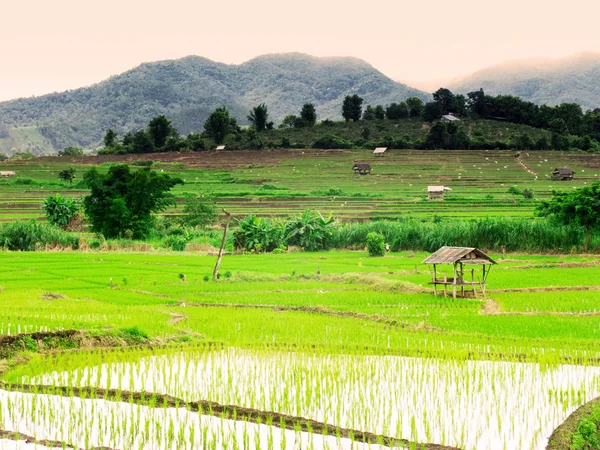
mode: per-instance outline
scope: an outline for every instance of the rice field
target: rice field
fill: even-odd
[[[181,177],[186,183],[174,190],[181,203],[184,193],[210,193],[216,198],[219,208],[225,208],[238,217],[252,213],[270,217],[285,217],[310,208],[348,220],[392,219],[404,216],[461,218],[484,217],[531,217],[537,202],[550,196],[553,189],[569,189],[596,181],[600,172],[600,156],[587,153],[544,151],[521,152],[520,160],[512,151],[438,151],[389,150],[383,157],[375,157],[367,150],[265,150],[261,151],[237,151],[69,158],[45,157],[32,160],[0,163],[0,168],[17,172],[17,179],[0,181],[0,220],[7,221],[28,218],[41,218],[41,201],[50,193],[59,192],[77,197],[86,194],[85,186],[78,184],[84,171],[94,164],[104,167],[114,162],[131,162],[137,159],[154,159],[153,168]],[[427,201],[427,185],[444,185],[451,188],[444,201]],[[561,182],[550,180],[549,175],[555,167],[566,167],[575,171],[575,181]],[[58,181],[57,173],[66,167],[76,167],[77,177],[73,186]],[[372,175],[355,175],[351,169],[355,162],[370,163],[373,169]],[[534,199],[528,199],[508,193],[511,186],[533,189]],[[168,215],[180,215],[181,209],[167,210]]]
[[[194,253],[138,253],[90,252],[0,253],[0,415],[0,448],[223,449],[387,449],[545,449],[550,435],[575,409],[600,395],[600,305],[599,257],[568,255],[490,255],[501,262],[490,273],[486,298],[451,299],[432,295],[429,268],[421,263],[426,253],[401,252],[374,259],[361,251],[224,256],[221,271],[230,273],[216,282],[204,280],[211,272],[216,257]],[[70,330],[77,339],[59,333]]]

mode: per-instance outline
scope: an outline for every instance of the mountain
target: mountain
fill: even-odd
[[[202,130],[203,123],[215,107],[226,106],[241,124],[247,123],[246,117],[250,108],[264,102],[269,108],[270,119],[277,123],[289,114],[298,114],[304,103],[314,103],[319,119],[340,119],[343,96],[357,93],[364,98],[366,104],[387,104],[401,101],[411,96],[428,99],[429,95],[388,78],[364,61],[353,58],[319,58],[301,54],[294,53],[261,56],[239,65],[227,65],[196,56],[143,64],[129,71],[92,86],[60,93],[0,103],[0,153],[13,153],[17,151],[32,151],[37,154],[53,152],[69,145],[91,148],[98,146],[106,129],[112,128],[121,133],[144,127],[151,118],[160,114],[166,115],[183,134]],[[29,135],[34,135],[36,140],[23,139]],[[24,127],[29,133],[21,132]]]
[[[579,103],[584,110],[600,107],[600,54],[592,53],[582,53],[564,58],[556,59],[543,58],[514,61],[490,67],[477,72],[448,87],[456,93],[466,93],[483,88],[486,93],[492,95],[514,95],[538,104],[545,104],[552,106],[566,102]]]

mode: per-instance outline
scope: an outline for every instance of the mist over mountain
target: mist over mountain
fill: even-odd
[[[538,104],[545,104],[552,106],[566,102],[580,104],[584,110],[593,109],[600,107],[600,54],[594,53],[583,53],[559,59],[541,58],[513,61],[489,67],[473,74],[456,83],[452,83],[447,87],[458,93],[465,93],[483,88],[487,95],[514,95]]]
[[[69,145],[91,148],[98,146],[106,129],[112,128],[120,133],[144,127],[151,118],[160,114],[166,115],[183,134],[202,130],[203,123],[215,107],[224,106],[244,125],[250,108],[260,103],[268,104],[270,119],[277,122],[289,114],[298,114],[304,102],[315,104],[319,120],[327,118],[340,119],[343,98],[347,95],[357,94],[365,99],[365,104],[385,104],[402,101],[413,95],[429,101],[430,95],[392,80],[362,60],[354,58],[319,58],[297,53],[260,56],[240,65],[227,65],[196,56],[143,64],[131,70],[89,87],[58,93],[0,103],[0,152],[32,151],[39,154],[51,152]]]

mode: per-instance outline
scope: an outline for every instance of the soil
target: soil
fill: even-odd
[[[343,150],[329,150],[325,152],[321,150],[290,150],[264,150],[258,151],[236,150],[190,152],[182,153],[177,152],[169,153],[134,154],[120,155],[101,155],[74,157],[56,157],[48,156],[37,158],[38,162],[66,162],[85,165],[98,165],[109,162],[130,164],[137,160],[151,160],[156,162],[175,163],[182,163],[188,167],[201,168],[219,168],[224,170],[245,167],[263,167],[276,165],[282,161],[296,158],[317,156],[325,153],[329,155],[339,153],[348,153]]]

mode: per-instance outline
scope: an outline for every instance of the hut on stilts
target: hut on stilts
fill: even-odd
[[[433,265],[433,275],[432,282],[428,283],[433,285],[435,295],[438,295],[438,285],[443,287],[444,298],[448,296],[448,288],[452,287],[452,296],[455,300],[458,296],[463,297],[476,297],[478,287],[485,298],[485,291],[486,281],[492,266],[498,263],[481,251],[475,248],[463,247],[454,247],[444,246],[424,260],[423,263]],[[453,265],[453,275],[450,279],[445,272],[442,277],[438,277],[437,265]],[[475,274],[476,270],[474,266],[482,266],[482,271],[478,275],[477,280]],[[469,276],[470,271],[470,281],[468,280]]]

